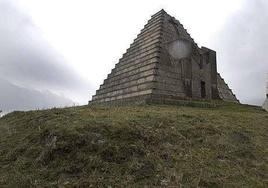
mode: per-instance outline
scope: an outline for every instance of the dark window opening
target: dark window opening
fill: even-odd
[[[203,56],[200,56],[199,67],[201,69],[203,69]]]
[[[206,96],[206,86],[204,81],[201,81],[201,98],[205,98]]]
[[[205,57],[205,61],[207,65],[209,62],[209,53],[206,53],[204,59]]]
[[[185,79],[185,84],[186,94],[188,97],[192,97],[192,87],[191,80],[187,79],[186,81]]]

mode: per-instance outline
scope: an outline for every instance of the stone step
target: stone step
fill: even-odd
[[[156,75],[156,71],[154,67],[153,67],[154,65],[150,66],[148,66],[146,70],[145,68],[142,72],[135,71],[137,72],[133,71],[134,72],[130,71],[129,73],[122,74],[118,76],[108,79],[107,79],[103,85],[104,85],[117,82],[119,80],[125,79],[130,80],[136,79],[140,77],[144,76],[144,74],[150,74],[155,73]]]
[[[130,80],[139,78],[139,73],[143,74],[146,71],[148,71],[152,69],[156,69],[156,63],[152,63],[145,66],[139,68],[132,71],[127,72],[123,74],[121,74],[116,77],[111,78],[107,79],[105,83],[100,86],[100,90],[101,89],[112,86],[112,85],[116,85],[118,83],[125,82],[126,80],[128,81]]]
[[[159,16],[163,16],[163,15],[167,14],[163,9],[159,11],[158,12],[151,16],[151,19],[155,18]]]
[[[175,78],[163,77],[158,75],[157,74],[155,79],[157,82],[157,89],[164,89],[168,90],[168,89],[175,92],[181,91],[183,88],[183,82],[180,78],[181,76]],[[119,82],[121,81],[120,79],[118,84],[118,85],[129,82],[133,81],[133,77],[126,77],[127,80],[122,80],[122,82]],[[138,79],[135,76],[134,81],[140,79],[139,78],[140,76],[139,74]],[[109,87],[112,87],[116,85],[115,83],[111,83],[114,85],[109,85],[110,86]],[[147,76],[151,75],[149,74],[145,75]],[[126,85],[125,85],[121,87],[126,87]],[[107,85],[108,87],[108,85],[109,84],[105,84]],[[152,68],[154,67],[149,67]],[[153,75],[155,74],[154,72]]]
[[[127,72],[134,71],[141,68],[149,65],[158,63],[158,58],[151,58],[153,59],[149,59],[143,62],[138,62],[134,64],[134,63],[129,66],[124,68],[120,67],[118,67],[123,69],[119,69],[116,71],[112,71],[112,73],[106,78],[109,78],[120,75]]]
[[[121,59],[121,61],[128,59],[130,59],[138,55],[140,55],[147,52],[148,51],[149,51],[156,48],[160,48],[161,47],[160,43],[161,45],[161,41],[159,40],[155,42],[147,45],[142,48],[135,51],[130,52],[126,54]]]
[[[149,35],[159,29],[163,29],[163,21],[158,21],[158,22],[154,24],[154,25],[149,28],[146,28],[146,30],[142,30],[141,33],[138,34],[136,38],[135,40],[134,38],[134,42],[141,40],[142,38]]]
[[[163,35],[163,29],[160,27],[156,28],[152,31],[153,32],[148,33],[145,35],[139,38],[134,39],[130,46],[131,47],[135,46],[145,41],[150,38],[152,38],[156,35],[161,36],[159,35]]]
[[[93,96],[92,98],[93,102],[95,101],[103,103],[103,102],[107,102],[116,100],[120,100],[134,97],[139,97],[149,95],[152,93],[152,89],[147,89],[145,90],[134,92],[127,93],[123,95],[113,96],[115,97],[110,97],[99,99],[97,99],[97,96]]]
[[[147,38],[139,43],[137,44],[134,45],[136,46],[131,46],[127,49],[125,54],[131,52],[131,51],[135,51],[136,49],[140,49],[144,47],[142,46],[148,45],[152,43],[157,41],[160,42],[161,42],[162,38],[162,35],[160,33],[156,33],[159,35],[155,35],[151,37]]]
[[[164,20],[164,19],[165,18],[161,17],[159,18],[158,18],[149,22],[146,24],[145,25],[140,31],[140,32],[137,36],[141,35],[145,32],[149,30],[151,30],[151,28],[155,27],[155,26],[160,24],[161,25],[163,24]]]
[[[162,37],[163,34],[160,28],[159,30],[158,30],[150,35],[137,42],[132,43],[128,49],[126,50],[131,50],[133,48],[141,46],[144,44],[146,44],[146,43],[156,39]]]
[[[96,94],[102,94],[111,92],[117,90],[125,89],[125,88],[134,86],[146,83],[152,82],[154,79],[154,74],[150,74],[143,77],[140,77],[140,78],[122,83],[108,87],[104,88],[106,89],[97,90]]]
[[[103,94],[93,96],[94,99],[92,100],[98,99],[109,98],[113,97],[120,96],[128,94],[137,92],[145,90],[152,89],[154,85],[154,82],[150,82],[148,83],[141,84],[139,85],[133,86],[119,90],[114,90],[114,91]]]
[[[164,16],[162,15],[160,15],[154,18],[149,19],[145,25],[144,24],[143,30],[146,26],[147,27],[151,25],[160,20],[163,20],[164,18]]]
[[[133,61],[147,55],[151,54],[155,52],[159,52],[160,54],[161,50],[161,46],[155,46],[157,47],[153,47],[152,49],[144,51],[144,52],[138,55],[122,59],[121,59],[119,63],[123,64],[130,61]]]
[[[130,58],[128,57],[134,56],[138,53],[142,53],[150,49],[151,48],[155,47],[160,46],[161,42],[161,41],[160,37],[159,39],[157,39],[140,47],[129,51],[122,55],[124,56],[120,59]]]
[[[121,71],[121,70],[130,68],[131,67],[137,67],[139,63],[140,65],[141,63],[141,66],[145,65],[148,61],[153,61],[158,62],[159,60],[158,53],[154,53],[149,55],[148,55],[134,61],[130,61],[127,63],[120,65],[116,65],[116,66],[111,73],[112,75],[113,73],[114,72]]]
[[[115,68],[116,68],[124,64],[127,64],[131,62],[131,61],[124,62],[126,61],[122,62],[122,58],[120,58],[118,63],[115,64]],[[153,38],[150,40],[144,42],[149,42],[147,43],[152,42],[157,42],[158,40],[158,45],[161,46],[161,42],[160,38]]]
[[[160,56],[159,52],[154,52],[150,54],[149,54],[146,56],[141,57],[135,60],[124,62],[125,63],[120,62],[116,64],[115,69],[117,69],[121,70],[125,68],[129,67],[133,65],[136,65],[138,63],[143,63],[147,61],[148,60],[155,58],[159,59],[160,57]]]

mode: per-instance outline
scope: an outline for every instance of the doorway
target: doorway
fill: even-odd
[[[206,85],[204,81],[201,81],[201,98],[206,98]]]

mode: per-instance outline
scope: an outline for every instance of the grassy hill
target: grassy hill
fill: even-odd
[[[217,102],[217,107],[204,108],[161,105],[128,106],[116,107],[87,107],[87,106],[24,112],[13,112],[0,119],[0,187],[27,187],[44,186],[51,187],[55,186],[71,187],[75,186],[86,187],[142,187],[146,186],[151,187],[238,187],[268,187],[268,113],[264,112],[260,108],[234,104]]]

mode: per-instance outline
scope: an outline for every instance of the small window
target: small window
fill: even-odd
[[[202,55],[200,56],[199,67],[201,69],[203,69],[203,56]]]

